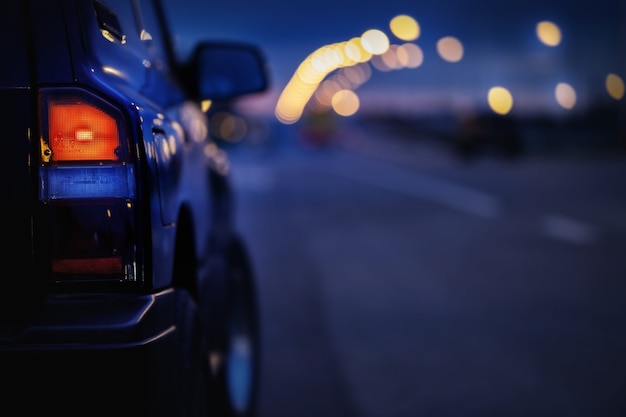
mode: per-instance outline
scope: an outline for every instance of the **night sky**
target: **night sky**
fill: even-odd
[[[552,89],[557,82],[567,82],[576,88],[582,98],[600,94],[602,82],[608,73],[616,73],[626,79],[626,2],[622,0],[586,0],[582,1],[550,0],[499,1],[487,0],[472,2],[445,0],[385,0],[378,5],[369,1],[363,5],[345,0],[318,0],[311,3],[276,0],[261,3],[248,1],[166,0],[182,53],[187,53],[195,39],[236,40],[256,43],[263,49],[270,64],[273,89],[277,91],[284,87],[302,60],[321,46],[348,40],[372,28],[388,32],[391,43],[398,42],[389,32],[389,21],[398,14],[407,14],[419,22],[421,33],[414,42],[423,50],[424,62],[419,68],[382,73],[374,72],[367,84],[360,88],[363,95],[391,94],[401,100],[403,94],[479,95],[492,85],[505,85],[530,97]],[[444,62],[437,54],[434,44],[443,36],[456,36],[464,45],[464,59],[457,63]],[[549,47],[540,43],[535,35],[535,24],[543,20],[551,20],[562,29],[562,43],[557,47]]]

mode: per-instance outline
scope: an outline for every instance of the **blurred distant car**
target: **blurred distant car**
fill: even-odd
[[[178,62],[163,7],[158,0],[44,0],[12,0],[2,3],[0,91],[5,158],[1,168],[5,180],[4,215],[8,225],[3,234],[2,262],[14,272],[6,273],[0,288],[0,400],[5,414],[26,415],[49,414],[91,416],[250,416],[254,411],[258,377],[258,334],[254,277],[244,242],[233,224],[231,194],[224,156],[210,139],[206,115],[200,110],[202,100],[227,100],[267,89],[264,58],[256,48],[241,44],[199,43],[188,62]]]
[[[515,157],[520,155],[523,150],[519,126],[515,119],[508,115],[502,115],[495,113],[478,113],[480,114],[464,115],[459,122],[457,130],[453,136],[453,144],[455,152],[462,158],[469,158],[484,154],[493,154],[506,157]]]

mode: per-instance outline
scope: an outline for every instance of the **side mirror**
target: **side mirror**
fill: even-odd
[[[268,77],[265,59],[259,49],[255,46],[243,43],[203,42],[196,46],[189,68],[197,97],[202,100],[209,99],[218,101],[225,100],[230,100],[243,95],[265,91],[268,87]]]

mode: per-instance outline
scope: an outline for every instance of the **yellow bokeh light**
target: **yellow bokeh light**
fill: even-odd
[[[203,100],[201,103],[201,105],[202,111],[206,113],[211,107],[212,105],[212,100]]]
[[[461,60],[463,56],[464,52],[463,46],[461,42],[457,38],[450,36],[441,38],[436,45],[439,56],[443,59],[449,62],[457,62]]]
[[[317,59],[316,61],[313,57],[309,57],[303,61],[297,69],[294,75],[298,80],[304,83],[313,84],[318,83],[323,74],[320,69],[315,67],[321,67],[321,65],[316,65]]]
[[[506,88],[497,86],[491,88],[488,93],[488,103],[491,109],[495,112],[502,115],[508,114],[511,110],[513,105],[513,99],[511,94]]]
[[[354,114],[358,111],[360,104],[359,99],[355,92],[348,90],[344,89],[339,91],[333,95],[332,100],[332,107],[334,111],[338,114],[342,116],[350,116]]]
[[[560,44],[562,35],[559,27],[554,23],[550,21],[542,21],[536,24],[536,34],[540,41],[544,44],[548,46],[556,46]]]
[[[362,63],[368,61],[371,57],[372,54],[363,47],[362,40],[359,36],[348,41],[345,48],[345,52],[348,57],[352,60],[358,63]]]
[[[361,62],[362,58],[362,48],[360,44],[360,40],[353,39],[345,43],[344,52],[347,58],[355,62]]]
[[[406,41],[412,41],[416,39],[420,36],[420,27],[418,23],[415,19],[410,16],[406,15],[398,15],[393,18],[390,22],[389,26],[392,33],[399,39]]]
[[[389,49],[390,43],[387,35],[383,32],[377,29],[370,29],[363,33],[361,37],[361,42],[364,49],[368,52],[375,55],[380,55],[384,53]]]
[[[616,74],[612,73],[607,75],[605,83],[606,89],[609,95],[613,98],[617,100],[621,100],[624,96],[625,92],[625,84],[622,78]]]
[[[575,91],[573,87],[566,83],[558,83],[555,89],[555,97],[557,101],[560,106],[566,109],[572,109],[575,105],[577,100],[577,96]]]
[[[323,53],[324,61],[325,61],[327,70],[339,67],[344,61],[344,51],[338,44],[334,44],[327,47]]]

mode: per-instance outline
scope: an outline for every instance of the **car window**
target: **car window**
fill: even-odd
[[[107,18],[106,25],[113,26],[112,32],[120,31],[117,36],[122,38],[127,49],[134,51],[139,56],[149,60],[150,64],[161,70],[167,69],[166,52],[163,41],[163,37],[152,2],[148,0],[134,0],[130,1],[124,0],[98,0],[96,10]]]
[[[137,32],[140,40],[143,44],[152,60],[152,63],[162,70],[166,62],[167,55],[165,50],[164,35],[161,30],[156,12],[152,1],[148,0],[132,0],[133,7]]]

